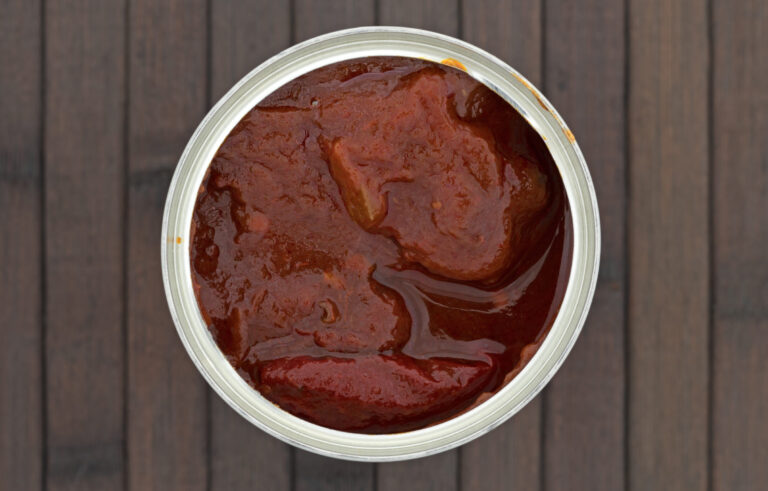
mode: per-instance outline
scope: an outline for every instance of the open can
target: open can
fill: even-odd
[[[519,411],[542,390],[561,365],[574,344],[584,323],[593,295],[598,273],[600,242],[599,218],[594,188],[583,156],[571,132],[552,106],[535,87],[508,65],[481,49],[451,37],[421,30],[397,27],[363,27],[335,32],[314,38],[294,46],[269,59],[244,77],[209,111],[190,139],[175,170],[168,193],[163,217],[161,247],[163,280],[170,311],[182,342],[195,365],[214,390],[238,413],[264,431],[294,446],[326,456],[359,461],[393,461],[424,457],[462,445],[492,430]],[[558,314],[535,355],[517,375],[490,398],[458,416],[428,427],[403,433],[373,435],[338,431],[311,423],[293,415],[270,402],[238,375],[217,346],[202,317],[193,288],[190,261],[190,227],[197,196],[209,165],[218,149],[233,128],[255,105],[284,84],[314,69],[341,61],[372,56],[399,56],[448,63],[460,68],[507,100],[542,137],[560,172],[569,203],[573,228],[573,256],[565,294]]]

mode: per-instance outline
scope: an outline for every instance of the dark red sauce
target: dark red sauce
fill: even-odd
[[[450,418],[478,403],[511,379],[533,355],[559,309],[570,268],[571,222],[560,176],[542,140],[508,103],[460,70],[420,60],[390,57],[348,61],[318,69],[281,87],[248,113],[227,137],[212,162],[194,210],[191,251],[193,278],[201,311],[219,347],[243,378],[266,398],[299,417],[335,429],[367,433],[389,433],[416,429]]]

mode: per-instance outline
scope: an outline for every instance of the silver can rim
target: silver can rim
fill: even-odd
[[[412,28],[373,26],[342,30],[316,37],[288,48],[255,68],[230,89],[206,115],[190,139],[177,165],[168,191],[162,223],[161,252],[163,282],[171,316],[187,353],[210,386],[241,416],[272,436],[297,447],[325,456],[355,461],[382,462],[420,458],[457,447],[491,431],[519,411],[538,394],[554,375],[570,352],[584,324],[596,287],[600,254],[600,225],[595,191],[585,160],[573,135],[549,101],[524,77],[498,58],[470,44],[445,35]],[[199,311],[192,284],[189,248],[190,225],[197,193],[213,155],[234,126],[262,99],[287,82],[316,68],[340,61],[371,56],[402,56],[439,62],[458,61],[463,69],[507,100],[542,136],[560,171],[569,201],[573,223],[573,256],[568,284],[559,313],[537,352],[520,373],[487,400],[466,412],[439,424],[405,433],[370,435],[337,431],[308,422],[281,409],[263,397],[239,376],[216,345]]]

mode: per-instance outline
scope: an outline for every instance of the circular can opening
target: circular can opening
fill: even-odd
[[[233,87],[205,117],[190,140],[177,166],[168,194],[163,222],[161,248],[164,284],[171,313],[183,344],[200,372],[223,399],[246,419],[276,437],[301,448],[328,456],[361,461],[393,461],[426,456],[458,446],[491,430],[516,413],[540,391],[560,366],[577,338],[585,319],[596,283],[599,255],[599,222],[594,190],[584,159],[572,134],[545,98],[519,74],[496,58],[473,46],[449,37],[420,30],[390,27],[366,27],[336,32],[315,38],[288,49],[259,66]],[[334,430],[305,420],[279,408],[256,391],[235,370],[212,338],[197,302],[190,263],[190,229],[198,195],[212,159],[235,125],[262,100],[287,83],[318,68],[347,60],[382,56],[413,58],[441,63],[464,71],[508,102],[540,136],[559,171],[572,220],[572,257],[570,271],[560,307],[548,332],[528,363],[509,381],[488,398],[457,415],[423,428],[398,433],[368,434]],[[329,302],[323,311],[330,322],[339,314]]]

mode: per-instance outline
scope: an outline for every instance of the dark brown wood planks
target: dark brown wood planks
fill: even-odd
[[[243,1],[214,0],[211,6],[211,99],[208,104],[213,105],[233,84],[264,60],[290,45],[290,15],[288,2],[276,2],[272,0],[261,0],[255,3]],[[288,491],[291,483],[290,449],[288,445],[258,429],[235,412],[214,392],[209,390],[211,417],[210,466],[212,490],[258,489]]]
[[[543,80],[542,51],[543,34],[542,29],[542,0],[480,0],[472,2],[462,2],[462,33],[465,40],[491,53],[509,64],[528,79],[537,84]]]
[[[375,24],[374,0],[294,0],[293,24],[294,42],[300,42],[315,36],[341,29]]]
[[[124,55],[125,22],[123,1],[84,1],[47,2],[45,6],[45,126],[44,145],[46,294],[45,323],[47,418],[47,488],[88,490],[121,489],[124,475],[124,449],[123,262],[123,213]]]
[[[374,464],[366,464],[326,458],[302,450],[294,449],[294,487],[295,491],[314,490],[374,490]],[[358,1],[354,0],[295,0],[293,16],[294,21],[293,30],[295,38],[291,41],[298,42],[325,33],[344,28],[374,24],[375,17],[373,0]]]
[[[709,287],[708,103],[707,1],[630,1],[629,150],[629,302],[628,309],[630,358],[629,363],[628,479],[631,490],[648,489],[687,490],[707,488],[708,353]]]
[[[768,484],[768,423],[765,416],[768,411],[768,248],[768,77],[768,5],[761,1],[728,2],[717,0],[713,3],[713,23],[714,59],[712,133],[713,142],[714,242],[714,315],[713,350],[714,358],[712,468],[712,490],[764,489]]]
[[[520,412],[500,427],[461,448],[461,489],[473,489],[506,490],[510,488],[532,490],[540,489],[541,475],[541,453],[542,397],[537,397]],[[487,50],[508,63],[536,85],[540,86],[543,70],[541,62],[542,38],[541,23],[542,7],[540,0],[505,0],[501,1],[484,0],[477,2],[463,2],[463,36],[467,41]]]
[[[207,23],[205,2],[136,0],[130,3],[129,38],[128,219],[128,309],[127,313],[128,393],[128,484],[131,489],[194,490],[207,488],[207,426],[206,391],[202,377],[198,374],[179,341],[167,307],[161,279],[159,246],[162,212],[171,174],[186,143],[204,114],[206,106],[206,35]]]
[[[377,475],[377,490],[382,491],[396,491],[404,489],[438,490],[445,491],[457,489],[458,450],[452,450],[427,458],[394,463],[379,464]],[[425,29],[457,37],[459,30],[459,4],[458,0],[443,1],[381,0],[378,4],[378,21],[382,25],[404,26]]]
[[[424,29],[454,36],[458,36],[460,23],[459,0],[378,0],[378,17],[379,24],[387,26],[400,26]]]
[[[594,182],[601,214],[602,253],[599,279],[590,315],[579,340],[565,363],[547,389],[546,396],[544,458],[545,483],[548,491],[577,489],[604,490],[622,489],[624,485],[625,375],[625,166],[625,38],[623,2],[592,0],[577,3],[564,0],[546,1],[545,95],[558,110],[574,133],[585,156]]]
[[[42,338],[41,219],[41,3],[15,0],[0,4],[0,87],[0,195],[0,312],[0,458],[0,489],[41,489],[43,465],[41,344]]]
[[[290,6],[288,2],[276,2],[269,0],[248,1],[212,0],[211,9],[211,74],[211,105],[218,101],[237,81],[265,60],[290,46],[291,20]]]

